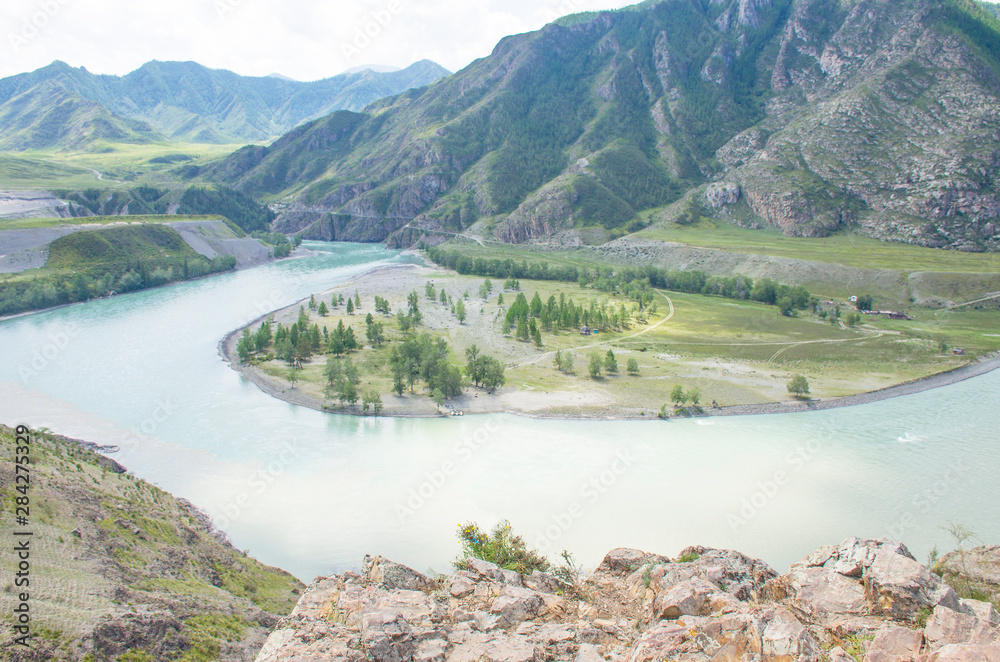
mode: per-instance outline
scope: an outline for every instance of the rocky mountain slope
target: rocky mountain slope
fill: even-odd
[[[482,218],[488,232],[504,242],[551,241],[572,245],[634,230],[662,217],[638,212],[661,209],[694,190],[694,201],[722,216],[735,203],[748,209],[738,222],[810,237],[848,230],[886,239],[967,250],[995,250],[998,245],[1000,200],[993,176],[1000,151],[1000,23],[973,0],[651,0],[624,10],[569,16],[536,32],[504,38],[491,54],[431,87],[408,92],[359,113],[336,113],[295,130],[268,148],[245,148],[204,174],[244,190],[296,199],[280,204],[279,228],[318,238],[381,241],[405,227],[396,242],[408,243],[431,231],[460,232]],[[707,197],[705,184],[722,186]]]
[[[31,450],[30,522],[27,528],[31,531],[29,604],[32,617],[32,646],[27,649],[15,643],[11,622],[16,596],[12,575],[6,574],[7,587],[0,594],[4,628],[0,640],[0,659],[22,662],[136,660],[224,660],[233,662],[251,659],[278,618],[289,612],[304,586],[286,572],[263,565],[232,547],[201,513],[188,503],[130,475],[120,465],[94,452],[94,447],[52,435],[33,435]],[[0,426],[0,511],[6,531],[12,531],[16,493],[14,479],[14,430]],[[17,567],[13,542],[0,551],[0,561],[6,569]]]
[[[883,540],[850,539],[815,551],[780,577],[764,563],[733,551],[690,547],[676,560],[631,549],[612,549],[592,576],[573,587],[537,570],[528,577],[475,558],[451,577],[434,580],[380,557],[367,559],[363,572],[318,579],[307,589],[290,616],[282,620],[257,657],[257,662],[303,662],[307,660],[398,662],[540,662],[547,659],[580,662],[648,662],[671,660],[690,662],[984,662],[1000,660],[1000,617],[991,603],[960,598],[952,588],[912,558],[903,545]]]
[[[146,142],[164,140],[209,143],[226,143],[264,140],[284,133],[301,123],[341,109],[358,110],[375,100],[434,82],[449,72],[431,61],[420,61],[400,71],[381,73],[366,70],[310,82],[273,77],[247,77],[223,70],[212,70],[193,62],[151,62],[123,77],[99,75],[57,61],[46,67],[0,80],[0,148],[14,150],[37,149],[79,150],[98,142]]]

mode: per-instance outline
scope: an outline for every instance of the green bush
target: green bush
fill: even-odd
[[[505,520],[497,524],[490,534],[486,534],[474,523],[469,523],[459,526],[458,535],[463,550],[454,564],[457,569],[465,569],[469,558],[476,558],[493,563],[504,569],[512,570],[521,574],[529,574],[535,570],[546,571],[551,567],[549,561],[535,550],[528,549],[522,537],[513,533],[509,521]]]

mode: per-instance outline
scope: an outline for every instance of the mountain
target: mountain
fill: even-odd
[[[70,91],[58,81],[45,81],[0,105],[0,149],[18,151],[37,149],[41,150],[57,148],[80,150],[100,141],[109,142],[142,144],[164,140],[164,137],[144,122],[115,115],[99,104],[88,100]]]
[[[490,55],[436,84],[375,103],[363,113],[339,112],[299,127],[266,148],[246,147],[203,174],[245,190],[296,199],[280,206],[279,228],[319,237],[372,241],[391,240],[405,244],[432,230],[460,231],[481,218],[495,238],[508,242],[541,241],[573,245],[592,237],[605,238],[643,226],[651,209],[653,222],[715,214],[751,227],[774,227],[790,235],[817,236],[839,231],[862,232],[879,238],[970,250],[997,250],[1000,197],[994,177],[1000,154],[1000,22],[972,0],[651,0],[627,9],[569,16],[532,33],[504,38]],[[706,184],[718,183],[706,197]]]
[[[0,109],[9,119],[28,125],[31,118],[22,119],[18,112],[25,102],[7,107],[22,97],[51,96],[55,87],[74,98],[85,101],[122,123],[142,123],[150,134],[159,133],[158,139],[221,143],[264,140],[286,132],[301,123],[339,109],[358,110],[375,100],[430,83],[449,73],[431,61],[420,61],[404,69],[389,73],[366,71],[340,75],[312,82],[300,82],[282,77],[244,77],[228,71],[210,69],[193,62],[151,62],[123,77],[100,75],[58,61],[36,71],[0,79]],[[54,147],[70,148],[56,141]]]

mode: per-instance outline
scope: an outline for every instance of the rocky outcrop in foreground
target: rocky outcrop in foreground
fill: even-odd
[[[536,571],[528,577],[476,559],[450,577],[433,580],[382,557],[367,558],[362,572],[317,579],[270,636],[256,662],[298,662],[326,660],[393,662],[540,662],[548,660],[635,662],[682,660],[690,662],[811,661],[925,662],[1000,661],[1000,616],[990,603],[961,599],[953,589],[915,560],[903,545],[889,541],[850,539],[837,546],[820,548],[779,576],[763,562],[733,551],[690,547],[676,560],[631,549],[613,549],[588,579],[573,587],[548,574]]]

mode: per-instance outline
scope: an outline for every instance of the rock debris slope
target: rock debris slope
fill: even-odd
[[[916,561],[899,542],[853,539],[818,549],[780,576],[762,562],[733,551],[690,547],[676,560],[631,549],[613,549],[587,580],[574,588],[543,572],[524,576],[475,558],[451,577],[434,580],[381,557],[367,558],[361,575],[352,573],[316,579],[291,614],[280,622],[257,657],[257,662],[299,662],[329,660],[391,662],[539,662],[558,659],[579,662],[657,662],[665,659],[698,662],[798,661],[943,662],[1000,660],[1000,617],[990,603],[961,599],[952,588]]]

